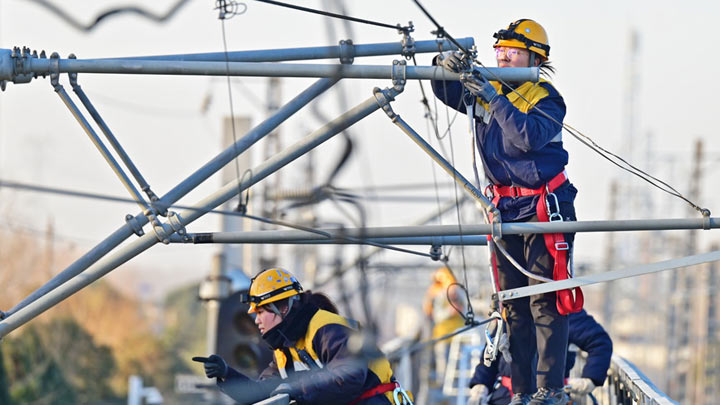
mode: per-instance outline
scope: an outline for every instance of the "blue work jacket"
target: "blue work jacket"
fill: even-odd
[[[564,100],[550,82],[542,79],[537,83],[527,82],[517,85],[514,92],[497,82],[490,82],[497,90],[498,96],[489,104],[471,95],[459,81],[432,80],[432,87],[436,96],[448,106],[464,114],[472,115],[474,119],[475,140],[487,179],[492,184],[536,189],[542,187],[550,180],[563,171],[568,161],[568,152],[562,147],[561,124],[566,112]],[[503,221],[517,221],[526,219],[535,214],[538,196],[501,198],[498,205]],[[560,202],[573,203],[577,190],[568,182],[555,191]]]

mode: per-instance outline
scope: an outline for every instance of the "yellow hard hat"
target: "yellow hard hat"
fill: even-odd
[[[456,279],[451,270],[447,267],[442,267],[437,270],[434,274],[433,280],[435,284],[442,286],[444,288],[456,282]]]
[[[247,299],[250,304],[248,313],[254,313],[257,307],[293,296],[300,294],[303,290],[301,284],[291,273],[284,269],[280,268],[272,268],[263,271],[256,275],[252,280]]]
[[[550,47],[547,34],[545,30],[541,25],[534,21],[529,19],[521,19],[514,22],[510,23],[508,27],[493,34],[493,37],[497,39],[494,45],[495,48],[503,46],[528,49],[540,55],[546,60],[549,56]]]

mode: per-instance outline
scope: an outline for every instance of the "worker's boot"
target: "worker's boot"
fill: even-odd
[[[568,398],[566,394],[562,388],[552,389],[553,388],[540,387],[536,393],[532,397],[529,403],[531,405],[566,405],[568,402]]]
[[[511,401],[510,401],[509,405],[528,405],[532,397],[528,394],[520,393],[515,393],[512,397]]]

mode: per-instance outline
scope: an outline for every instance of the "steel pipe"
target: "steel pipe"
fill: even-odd
[[[25,58],[19,69],[10,63],[0,60],[0,80],[13,80],[18,76],[25,77],[29,75],[44,75],[54,73],[88,73],[121,74],[178,75],[283,77],[331,77],[365,79],[392,79],[397,78],[392,65],[381,65],[301,64],[234,62],[214,62],[139,60],[115,59],[111,60],[89,59],[47,59]],[[539,81],[539,68],[491,68],[478,71],[489,80],[502,80],[512,82]],[[459,80],[459,74],[449,72],[438,66],[406,66],[401,79],[437,80]],[[9,58],[8,54],[0,53],[0,58]]]
[[[682,230],[720,228],[720,218],[714,217],[706,221],[702,218],[681,219],[586,221],[540,222],[504,223],[500,225],[503,235],[543,233],[568,233],[591,232]],[[453,237],[491,234],[492,225],[484,224],[474,225],[437,225],[385,227],[349,228],[338,229],[332,228],[321,228],[317,230],[339,241],[344,237],[373,239],[386,238]],[[190,235],[198,239],[190,243],[296,243],[300,242],[307,243],[328,240],[327,236],[300,230],[283,230],[276,231],[198,233]]]
[[[270,241],[262,236],[257,234],[270,231],[259,231],[243,233],[216,233],[188,234],[189,241],[185,237],[175,236],[169,239],[171,243],[182,243],[205,244],[211,243],[228,244],[263,244],[267,243],[288,244],[357,244],[408,245],[487,245],[487,237],[483,235],[472,235],[426,236],[379,238],[344,238],[340,237],[326,238],[319,234],[321,239],[275,240]]]
[[[226,53],[222,52],[168,55],[145,56],[121,58],[106,58],[100,59],[151,60],[176,61],[222,61],[237,62],[274,62],[300,60],[325,59],[336,59],[343,56],[343,46],[323,46],[321,47],[312,47],[260,50],[238,51]],[[393,42],[389,43],[357,44],[345,46],[350,48],[352,57],[361,57],[391,55],[403,55],[404,48],[401,42]],[[415,41],[413,53],[429,53],[459,49],[448,39],[443,40],[431,40]],[[467,49],[474,45],[474,39],[470,37],[457,39],[459,43]]]

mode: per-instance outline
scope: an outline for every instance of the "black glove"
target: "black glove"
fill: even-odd
[[[227,363],[219,356],[213,353],[209,358],[203,357],[193,357],[192,360],[198,362],[204,363],[204,367],[205,373],[208,378],[223,378],[227,377],[229,370]]]
[[[490,103],[499,95],[494,87],[494,86],[485,79],[483,77],[470,74],[463,74],[460,81],[464,86],[467,89],[474,95],[482,98],[485,102]]]

